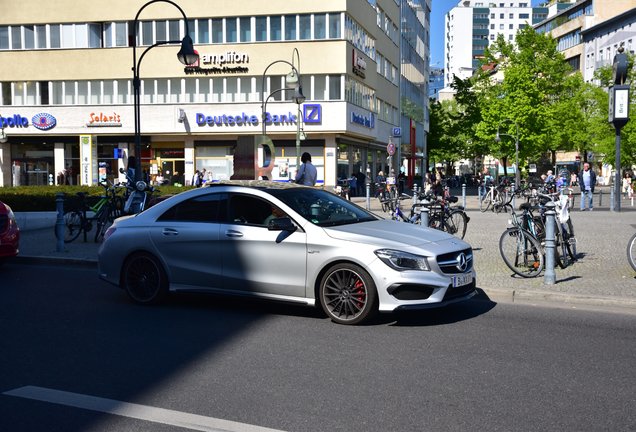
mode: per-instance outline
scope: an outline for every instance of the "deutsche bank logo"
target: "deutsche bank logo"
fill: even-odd
[[[401,137],[401,128],[399,127],[394,127],[392,131],[393,138],[394,137]]]
[[[304,119],[303,119],[306,124],[322,124],[322,112],[320,104],[303,104],[303,115]]]

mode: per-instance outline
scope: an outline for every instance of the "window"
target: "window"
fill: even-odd
[[[326,14],[315,14],[314,17],[314,39],[326,39]]]
[[[181,40],[180,33],[180,22],[177,20],[171,20],[169,21],[168,22],[168,40]]]
[[[31,25],[25,25],[24,27],[23,25],[24,31],[24,49],[33,49],[35,46],[35,42],[34,27]]]
[[[241,17],[240,19],[239,17],[240,31],[240,42],[251,42],[252,39],[251,34],[251,18],[249,17]]]
[[[514,19],[514,14],[512,13],[509,14],[509,19]]]
[[[50,48],[60,48],[61,46],[61,34],[60,25],[54,24],[55,25],[50,25]]]
[[[269,41],[277,41],[281,40],[282,36],[282,21],[281,16],[270,16],[270,34]]]
[[[495,28],[495,24],[490,24],[490,29],[494,30]]]
[[[329,14],[329,39],[337,39],[341,38],[341,18],[340,14]]]
[[[329,95],[328,100],[341,100],[342,96],[340,75],[328,75],[329,85]]]
[[[225,195],[217,194],[208,194],[187,200],[173,206],[159,217],[157,221],[190,222],[198,222],[205,223],[222,222],[224,218],[226,205]]]
[[[311,39],[311,15],[299,15],[299,39],[304,40]]]
[[[229,222],[234,224],[265,226],[265,221],[272,213],[272,204],[262,199],[251,196],[236,194],[230,196],[229,205]]]
[[[12,26],[11,29],[11,48],[15,50],[21,49],[22,48],[21,39],[21,30],[20,26]]]
[[[212,43],[214,43],[218,44],[223,43],[223,20],[221,19],[213,19],[212,22]]]
[[[100,24],[88,24],[88,48],[100,48],[102,45],[101,41],[102,35],[102,29]]]
[[[210,43],[210,37],[209,20],[205,19],[197,19],[198,29],[198,44],[206,44]]]
[[[509,24],[509,29],[512,30],[514,29],[514,24]]]
[[[116,22],[115,25],[115,46],[124,47],[128,45],[128,31],[126,22]]]
[[[74,33],[74,28],[73,24],[61,24],[62,31],[62,35],[61,42],[63,48],[75,48]]]
[[[255,24],[256,26],[255,31],[256,41],[267,41],[267,17],[263,16],[258,16],[260,17],[256,17]]]
[[[50,101],[49,100],[49,89],[48,82],[44,81],[40,81],[42,82],[38,82],[39,91],[40,95],[40,104],[43,105],[49,105]]]
[[[284,17],[285,27],[285,40],[296,40],[296,16],[294,15],[288,15]]]
[[[46,26],[44,25],[36,25],[35,28],[35,48],[39,49],[43,49],[46,48]]]
[[[153,31],[152,27],[153,23],[151,22],[142,22],[141,29],[141,40],[140,45],[151,45],[154,43],[153,40]]]
[[[0,26],[0,49],[4,50],[9,49],[9,28],[6,26]]]
[[[158,41],[164,41],[168,40],[167,37],[167,25],[166,21],[158,21],[155,23],[156,39]]]
[[[237,42],[237,22],[236,18],[229,18],[225,20],[226,29],[225,30],[225,37],[226,35],[225,42],[228,43],[233,43]]]

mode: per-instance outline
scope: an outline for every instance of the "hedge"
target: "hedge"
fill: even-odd
[[[14,212],[47,211],[56,211],[56,197],[57,193],[63,193],[65,200],[65,207],[75,206],[78,201],[76,194],[79,192],[83,192],[89,196],[89,201],[96,200],[104,193],[104,188],[100,186],[20,186],[18,187],[0,187],[0,201],[10,206]],[[170,195],[180,193],[193,187],[160,186],[153,194],[153,196]]]

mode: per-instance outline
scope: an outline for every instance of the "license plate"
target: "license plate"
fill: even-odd
[[[453,276],[453,287],[457,287],[467,285],[473,282],[473,276],[471,272],[470,274],[466,274],[458,276]]]

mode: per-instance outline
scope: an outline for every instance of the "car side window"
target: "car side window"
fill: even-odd
[[[239,194],[234,194],[229,197],[228,216],[228,223],[263,226],[267,226],[268,219],[272,212],[273,205],[267,201],[257,197]]]
[[[201,222],[204,223],[221,222],[225,213],[226,200],[224,194],[207,194],[186,200],[175,205],[162,214],[157,221]]]

